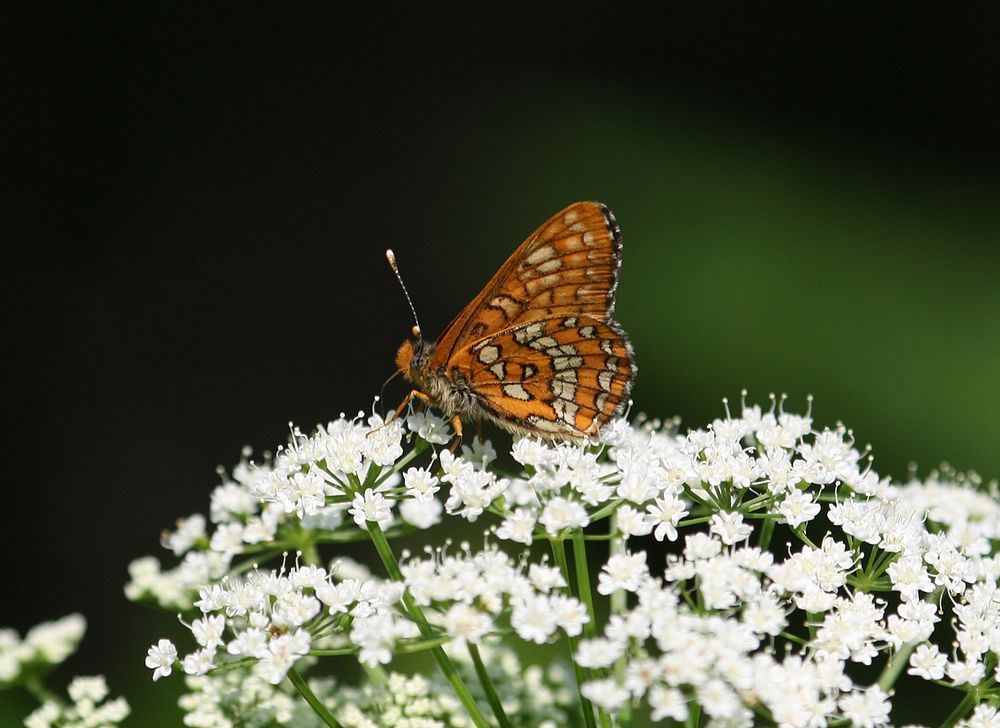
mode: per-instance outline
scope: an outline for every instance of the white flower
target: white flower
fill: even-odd
[[[356,493],[349,512],[358,526],[364,528],[367,522],[376,522],[380,528],[384,529],[390,525],[392,517],[389,503],[383,495],[369,488],[362,493]]]
[[[145,662],[147,668],[153,669],[153,680],[156,681],[161,677],[165,677],[171,675],[173,664],[177,658],[177,649],[169,639],[160,639],[157,644],[150,647]]]
[[[496,530],[496,536],[502,539],[514,541],[530,546],[533,541],[533,533],[536,521],[534,510],[526,508],[517,508],[514,512],[507,516]]]
[[[940,654],[939,648],[932,644],[925,644],[917,647],[915,651],[910,655],[908,674],[912,674],[927,680],[941,680],[944,675],[947,659],[945,655]]]
[[[656,497],[654,504],[648,505],[646,509],[648,514],[647,521],[651,526],[655,526],[654,537],[661,542],[665,536],[671,541],[677,540],[678,535],[676,527],[681,518],[689,513],[683,502],[675,496]]]
[[[443,511],[443,505],[437,500],[432,498],[426,501],[407,499],[400,504],[400,516],[408,523],[420,529],[427,529],[441,522],[441,518]]]
[[[549,598],[549,605],[558,626],[569,636],[576,636],[582,633],[584,625],[590,621],[586,608],[577,598],[557,594]]]
[[[76,703],[86,700],[94,704],[99,703],[107,697],[109,690],[104,676],[99,675],[89,677],[79,676],[74,678],[68,687],[67,691],[71,699]]]
[[[530,564],[528,572],[528,577],[534,587],[541,592],[547,593],[553,590],[566,586],[566,583],[560,570],[556,567],[548,566],[540,564]]]
[[[475,643],[480,642],[483,636],[489,633],[493,627],[493,617],[469,605],[463,604],[454,604],[444,616],[444,628],[447,634],[455,638]]]
[[[581,641],[578,646],[574,661],[581,667],[590,669],[595,668],[607,668],[624,653],[624,646],[620,643],[604,638],[596,638]]]
[[[544,526],[549,534],[554,536],[563,529],[570,528],[584,528],[589,522],[589,517],[586,510],[582,504],[557,495],[546,504],[538,522]]]
[[[650,533],[653,525],[642,512],[630,505],[624,503],[615,513],[615,523],[618,529],[625,537],[646,535]]]
[[[514,459],[522,465],[535,467],[537,468],[551,466],[554,462],[555,452],[537,438],[526,437],[520,439],[513,443],[511,453]]]
[[[777,510],[783,517],[783,521],[793,528],[798,526],[815,518],[821,511],[820,505],[813,502],[812,496],[805,491],[794,488],[782,501]]]
[[[972,715],[968,719],[957,724],[958,728],[1000,728],[1000,710],[995,706],[984,702],[976,706]]]
[[[429,412],[424,411],[411,414],[407,417],[406,423],[408,428],[422,439],[432,444],[447,444],[452,437],[447,422]]]
[[[648,573],[648,566],[646,562],[644,552],[618,554],[611,556],[599,575],[597,591],[604,595],[609,595],[618,590],[624,590],[633,592],[637,590],[641,581]]]
[[[178,520],[177,529],[173,532],[165,534],[161,541],[164,546],[173,551],[175,556],[181,556],[185,553],[201,538],[205,536],[205,518],[198,513],[188,518]]]
[[[222,644],[222,637],[225,627],[225,619],[220,615],[215,615],[195,620],[191,625],[191,631],[200,646],[210,649],[214,649]]]
[[[42,623],[31,628],[26,634],[22,645],[25,652],[25,661],[36,659],[53,664],[61,663],[76,650],[86,629],[86,621],[82,615],[74,613],[57,620]]]
[[[623,705],[629,698],[629,692],[617,684],[613,678],[590,681],[582,685],[581,692],[585,697],[595,704],[609,711],[615,711]]]
[[[411,467],[403,473],[403,478],[408,496],[419,501],[428,501],[433,499],[434,495],[439,489],[438,478],[425,468]]]
[[[256,673],[268,682],[275,685],[283,679],[296,660],[308,653],[311,643],[311,639],[308,633],[300,629],[292,633],[280,635],[271,639],[268,644],[268,651],[255,666]]]
[[[185,656],[182,662],[184,672],[189,675],[204,675],[215,666],[213,661],[215,652],[214,649],[205,648]]]
[[[666,718],[670,718],[678,722],[683,722],[687,720],[688,714],[687,700],[682,692],[676,688],[669,688],[661,686],[654,686],[648,693],[648,701],[652,709],[651,720],[658,722]]]
[[[522,639],[540,644],[544,644],[555,631],[557,626],[556,615],[548,599],[541,596],[535,596],[524,599],[514,600],[511,616],[511,625],[515,631]]]
[[[748,538],[753,533],[753,527],[744,523],[743,515],[738,512],[721,512],[712,515],[709,531],[718,535],[724,544],[732,545]]]
[[[865,728],[874,728],[888,723],[891,706],[887,696],[876,684],[864,690],[851,692],[839,699],[838,704],[845,717],[849,719],[853,724]]]

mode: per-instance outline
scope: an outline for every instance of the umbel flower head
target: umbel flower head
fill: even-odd
[[[936,720],[949,724],[997,725],[995,686],[1000,648],[1000,515],[995,484],[945,471],[898,483],[878,474],[847,428],[817,429],[809,415],[786,413],[774,398],[768,407],[750,406],[683,433],[674,422],[614,420],[595,444],[558,446],[521,438],[499,459],[500,446],[476,439],[457,455],[439,447],[450,439],[447,423],[426,412],[385,423],[380,416],[340,418],[307,434],[296,428],[276,455],[255,463],[248,451],[212,494],[209,513],[182,518],[162,543],[180,561],[167,569],[151,556],[132,563],[126,594],[180,612],[192,638],[180,653],[169,640],[158,640],[146,658],[155,680],[177,669],[189,675],[190,692],[181,700],[190,725],[251,724],[262,715],[276,724],[362,725],[631,725],[635,719],[731,726],[889,725],[900,710],[893,697],[903,683],[931,682],[956,696]],[[438,672],[425,676],[385,672],[402,654],[429,652]],[[367,677],[354,689],[307,675],[338,674],[349,660],[361,662]],[[344,543],[368,544],[377,570],[337,555]],[[224,695],[222,716],[204,718],[207,695]],[[543,669],[521,665],[516,654],[532,654]],[[458,532],[470,539],[457,544],[440,534]],[[503,673],[484,654],[503,654]]]

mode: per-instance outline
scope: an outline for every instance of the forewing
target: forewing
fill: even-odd
[[[432,364],[436,369],[445,366],[451,357],[465,345],[522,323],[543,318],[562,316],[588,316],[602,322],[610,321],[613,312],[618,273],[621,257],[621,235],[613,215],[604,204],[593,202],[576,202],[553,216],[522,243],[481,292],[452,322],[438,339]]]
[[[636,370],[629,341],[617,324],[586,316],[573,315],[546,318],[520,324],[479,340],[457,352],[453,360],[453,378],[459,374],[466,380],[485,408],[517,430],[527,431],[545,438],[585,438],[593,435],[610,419],[621,414],[626,404]]]

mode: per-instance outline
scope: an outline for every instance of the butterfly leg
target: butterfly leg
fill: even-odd
[[[385,427],[391,422],[400,417],[403,411],[410,402],[415,397],[429,404],[431,401],[429,396],[418,390],[411,390],[392,414],[378,427],[368,432],[368,436],[370,436],[379,430]]]
[[[413,398],[419,399],[428,404],[432,403],[430,398],[427,394],[415,389],[409,392],[390,418],[386,420],[386,424],[391,421],[399,418],[403,411]]]
[[[454,454],[462,440],[463,434],[460,416],[456,415],[452,419],[452,425],[455,433],[455,437],[449,448],[450,451]]]

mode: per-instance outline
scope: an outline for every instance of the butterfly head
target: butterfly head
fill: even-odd
[[[398,369],[407,380],[416,382],[421,373],[427,370],[433,353],[434,344],[418,337],[406,340],[398,348],[395,360]]]

